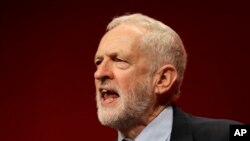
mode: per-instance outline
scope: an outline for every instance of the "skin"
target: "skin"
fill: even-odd
[[[101,85],[107,80],[111,85],[115,85],[126,92],[131,86],[135,85],[135,77],[137,81],[144,81],[145,77],[149,77],[151,73],[150,64],[149,57],[138,48],[139,44],[139,40],[146,31],[145,29],[137,27],[130,25],[120,25],[105,34],[100,43],[97,51],[95,57],[95,62],[97,69],[94,74],[96,89],[97,92],[101,89],[106,89],[105,85]],[[139,124],[133,126],[128,129],[120,130],[123,136],[135,139],[140,133],[154,118],[158,116],[161,111],[171,102],[171,98],[169,99],[168,92],[176,80],[177,74],[176,70],[174,66],[170,64],[166,64],[157,70],[153,75],[151,86],[152,86],[152,94],[156,96],[153,100],[155,104],[151,108],[146,114],[146,118]],[[99,101],[102,107],[107,108],[112,108],[119,105],[125,95],[120,95],[117,97],[102,98],[101,95],[96,95],[100,97]],[[166,100],[162,100],[162,97],[168,98]]]

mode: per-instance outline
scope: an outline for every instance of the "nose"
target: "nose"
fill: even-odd
[[[98,65],[97,69],[94,74],[94,78],[97,80],[103,81],[107,79],[112,79],[113,77],[112,67],[111,64],[107,63],[109,62],[104,62],[104,60],[102,63]]]

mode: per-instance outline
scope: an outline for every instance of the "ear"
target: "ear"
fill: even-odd
[[[166,92],[170,91],[171,88],[174,84],[176,82],[177,76],[178,75],[177,72],[176,68],[172,65],[170,64],[168,64],[163,66],[156,72],[155,77],[155,82],[154,80],[155,84],[154,91],[157,95],[161,95],[166,93]]]

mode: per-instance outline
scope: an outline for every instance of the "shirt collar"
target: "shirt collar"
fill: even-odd
[[[170,136],[172,128],[173,120],[173,110],[172,106],[168,106],[153,120],[148,124],[136,138],[135,141],[146,141],[144,140],[151,141],[168,141],[170,140]],[[122,141],[123,138],[121,133],[119,131],[118,133],[118,141]]]

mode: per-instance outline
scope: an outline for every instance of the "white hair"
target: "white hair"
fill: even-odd
[[[175,93],[179,93],[181,84],[183,80],[185,70],[187,62],[187,54],[181,39],[177,33],[172,29],[168,26],[159,21],[145,15],[139,14],[141,13],[137,13],[135,14],[125,15],[118,17],[114,18],[108,25],[107,27],[107,31],[109,31],[116,27],[120,25],[130,25],[141,28],[146,29],[146,33],[142,36],[140,46],[148,55],[151,62],[151,66],[150,66],[152,71],[155,71],[161,67],[166,64],[172,64],[176,69],[178,74],[175,88],[173,89],[176,89]]]

